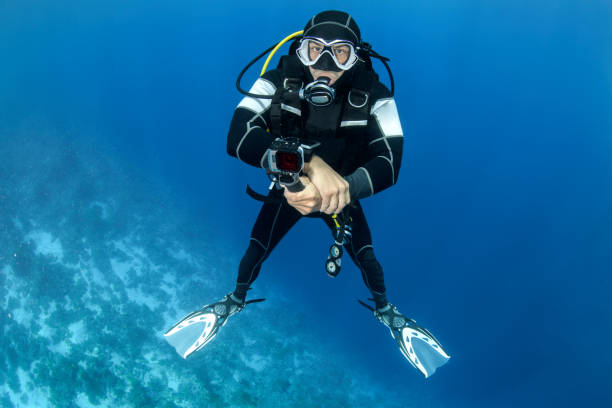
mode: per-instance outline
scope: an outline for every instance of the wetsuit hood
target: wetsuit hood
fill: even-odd
[[[354,45],[358,45],[361,41],[360,29],[352,17],[346,12],[334,10],[329,10],[318,13],[310,19],[304,28],[303,37],[319,37],[329,42],[340,39],[352,42]]]

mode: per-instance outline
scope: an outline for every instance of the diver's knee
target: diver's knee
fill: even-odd
[[[241,261],[241,264],[250,264],[254,265],[263,261],[267,255],[266,249],[261,246],[257,241],[251,240],[249,245]]]
[[[360,264],[364,267],[367,265],[379,264],[376,258],[372,247],[367,247],[357,253],[357,259]]]

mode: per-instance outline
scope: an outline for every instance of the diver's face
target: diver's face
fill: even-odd
[[[334,84],[342,75],[345,71],[327,71],[315,69],[311,66],[309,66],[309,68],[310,72],[314,79],[315,80],[319,79],[321,77],[325,77],[330,78],[329,86],[330,84],[330,86]]]

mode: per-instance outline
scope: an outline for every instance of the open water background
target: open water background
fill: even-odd
[[[611,318],[612,199],[612,4],[607,1],[411,1],[407,2],[331,1],[288,2],[136,1],[5,1],[0,1],[0,180],[2,252],[0,263],[4,299],[0,405],[8,406],[219,406],[272,406],[265,394],[274,395],[279,406],[325,406],[332,392],[345,404],[359,406],[359,401],[343,399],[357,387],[341,371],[366,374],[368,379],[356,385],[381,406],[456,407],[609,406]],[[251,296],[263,293],[273,300],[269,309],[254,305],[216,339],[207,357],[179,363],[153,333],[146,354],[137,347],[123,354],[122,346],[149,332],[161,333],[169,321],[230,291],[259,206],[243,192],[247,182],[262,192],[268,185],[263,173],[226,155],[226,135],[233,110],[241,98],[233,86],[239,70],[261,50],[302,27],[314,13],[331,7],[352,13],[364,37],[379,53],[390,57],[396,85],[396,98],[405,136],[403,162],[398,185],[363,202],[386,279],[390,302],[434,332],[453,358],[426,382],[401,356],[385,329],[354,301],[368,296],[357,269],[348,260],[336,281],[328,279],[322,266],[331,240],[323,223],[306,219],[292,230],[265,264]],[[80,255],[79,237],[86,235],[99,269],[108,277],[127,271],[114,263],[112,252],[95,253],[114,239],[126,259],[145,259],[129,251],[135,232],[149,263],[139,265],[138,285],[146,280],[151,298],[140,305],[132,291],[116,298],[139,307],[111,321],[111,310],[96,314],[101,326],[80,328],[77,317],[45,315],[57,334],[45,336],[35,315],[52,303],[60,308],[84,295],[76,289],[62,290],[78,268],[87,283],[90,269]],[[293,346],[307,351],[304,361],[326,361],[340,372],[306,364],[292,378],[313,400],[282,400],[283,370]],[[108,368],[117,380],[98,387],[86,361],[100,357],[91,350],[114,348],[124,359]],[[29,273],[57,268],[58,291],[30,298],[50,286]],[[170,241],[178,243],[201,262],[166,261]],[[155,391],[184,380],[203,388],[192,401],[188,389],[177,395]],[[153,382],[144,374],[153,367],[163,373],[170,366],[177,377]],[[60,393],[46,372],[77,385]],[[110,300],[128,284],[119,280],[105,285]],[[149,367],[129,378],[129,365],[137,366],[145,354]],[[253,353],[275,357],[263,365],[248,360]],[[72,218],[74,208],[98,208],[102,210]],[[245,88],[255,79],[259,64],[243,79]],[[106,300],[90,297],[72,311]],[[70,324],[72,337],[61,336],[63,322]],[[224,343],[239,334],[253,341]],[[129,323],[135,316],[151,316],[134,326]],[[170,297],[177,303],[170,312],[163,307]],[[376,65],[383,82],[389,83],[382,65]],[[108,338],[96,339],[103,326],[109,330]],[[223,384],[223,392],[210,392],[211,384]],[[251,396],[239,394],[240,389],[257,390]],[[224,375],[208,377],[212,366]],[[281,309],[284,320],[269,317]],[[164,280],[167,291],[155,293]],[[53,346],[64,341],[69,351]]]

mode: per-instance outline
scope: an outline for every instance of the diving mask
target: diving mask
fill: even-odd
[[[354,66],[358,59],[357,53],[355,47],[352,42],[344,40],[336,40],[328,42],[321,38],[317,37],[304,37],[301,41],[297,53],[300,60],[305,66],[313,66],[326,55],[331,58],[339,70],[348,70]]]

